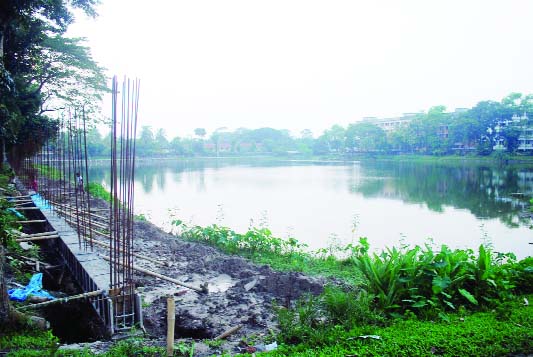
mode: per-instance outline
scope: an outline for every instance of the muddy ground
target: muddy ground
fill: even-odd
[[[164,280],[135,272],[135,282],[143,300],[144,327],[151,344],[164,345],[167,331],[166,297],[173,293],[176,302],[175,331],[176,343],[180,342],[195,343],[195,356],[209,356],[219,354],[224,351],[234,353],[243,352],[244,340],[252,345],[260,345],[270,341],[268,337],[277,331],[276,317],[272,308],[274,300],[281,305],[287,305],[306,293],[319,294],[325,283],[322,279],[292,272],[278,272],[265,265],[257,265],[237,256],[228,256],[209,246],[185,241],[160,229],[147,221],[136,221],[134,225],[134,251],[163,263],[159,264],[146,260],[134,258],[135,265],[176,279],[186,284],[199,287],[207,282],[209,293],[202,294]],[[236,326],[242,326],[240,330],[230,336],[219,347],[211,347],[204,342]],[[102,351],[110,343],[99,341],[93,343],[62,346],[64,348],[90,347],[95,352]],[[101,209],[107,207],[107,203],[102,200],[91,198],[91,208]],[[106,215],[106,211],[99,211],[98,215]],[[103,249],[95,245],[94,250]],[[105,217],[99,221],[105,223]]]

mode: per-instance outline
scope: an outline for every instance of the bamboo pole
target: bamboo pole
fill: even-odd
[[[32,203],[34,202],[30,200],[28,201],[12,201],[10,202],[15,204],[15,207],[21,206]]]
[[[12,255],[13,255],[21,259],[27,260],[35,262],[39,262],[41,264],[45,267],[45,269],[51,268],[53,266],[48,265],[46,262],[40,261],[34,258],[28,257],[14,253],[9,254]]]
[[[106,292],[108,290],[98,290],[90,292],[74,295],[67,297],[61,298],[40,303],[22,306],[16,310],[20,310],[18,311],[29,309],[33,309],[42,307],[58,303],[65,303],[74,300],[91,297],[97,296],[102,294]]]
[[[53,201],[50,201],[50,202],[53,206],[58,207],[62,207],[66,209],[74,209],[75,207],[71,205],[58,203]],[[89,214],[93,217],[99,218],[103,220],[108,220],[109,218],[104,216],[98,215],[94,213],[91,213],[96,210],[93,210],[91,208],[90,212],[84,211],[82,212],[85,214]],[[109,209],[102,209],[102,211],[109,211]],[[57,208],[55,209],[58,210]]]
[[[146,260],[162,266],[168,267],[168,265],[164,262],[136,253],[132,253],[133,255],[134,256],[140,259]],[[104,246],[102,247],[110,248],[110,245],[104,242],[98,240],[92,239],[92,242],[97,245]],[[89,241],[89,237],[85,236],[83,238],[88,241]],[[124,252],[124,249],[120,249],[121,252]]]
[[[240,330],[243,326],[242,324],[241,324],[227,330],[221,334],[215,337],[214,340],[216,340],[223,339]]]
[[[40,232],[42,233],[27,234],[21,233],[23,232],[15,231],[18,232],[14,234],[16,234],[18,233],[21,238],[27,238],[43,236],[54,235],[58,234],[58,232],[56,231]]]
[[[59,238],[59,235],[48,235],[50,236],[32,237],[28,238],[24,238],[16,239],[15,241],[19,243],[24,242],[40,241],[43,240],[54,239]]]
[[[167,299],[167,356],[174,356],[174,341],[175,319],[175,301],[173,296],[168,296]]]
[[[16,210],[38,210],[41,208],[35,207],[15,207]]]
[[[48,221],[46,220],[27,220],[23,221],[16,221],[16,223],[23,224],[40,223],[44,223]]]
[[[88,223],[88,219],[85,218],[83,212],[81,215],[77,215],[69,213],[66,211],[61,209],[57,209],[55,210],[59,212],[62,214],[71,218],[71,219],[75,219],[77,218],[83,223]],[[91,225],[93,225],[99,228],[104,229],[108,229],[109,227],[100,223],[95,222],[91,222]]]
[[[93,233],[95,233],[101,236],[109,239],[110,234],[108,233],[103,232],[99,231],[96,230],[91,227],[92,234]],[[64,217],[63,217],[67,223],[71,223],[75,224],[76,222],[72,219]]]
[[[167,276],[154,272],[148,270],[143,268],[138,267],[134,265],[133,264],[132,269],[143,273],[147,275],[153,276],[173,283],[198,292],[201,293],[208,293],[208,291],[207,284],[201,286],[200,288],[189,285]],[[106,256],[100,255],[104,260],[109,261],[110,261],[110,258]],[[119,265],[124,266],[124,263]]]

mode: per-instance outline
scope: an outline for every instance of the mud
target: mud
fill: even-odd
[[[242,339],[255,339],[259,344],[263,338],[276,331],[277,327],[272,305],[273,301],[285,306],[305,293],[320,294],[324,281],[297,273],[285,273],[273,271],[269,266],[254,264],[240,257],[226,255],[209,246],[184,241],[155,227],[147,222],[136,222],[135,227],[136,247],[140,253],[158,257],[169,264],[169,267],[163,268],[153,263],[137,259],[136,263],[146,268],[173,277],[193,286],[208,283],[209,294],[200,294],[160,280],[149,277],[139,277],[138,284],[146,306],[144,310],[144,323],[148,333],[156,339],[166,334],[166,294],[176,293],[176,338],[203,339],[210,339],[237,325],[243,325],[240,330],[228,338],[228,343],[221,345],[224,349],[237,352],[236,347]],[[210,355],[221,351],[208,349],[197,355]]]
[[[256,344],[264,343],[265,338],[276,332],[277,326],[272,304],[287,305],[307,293],[320,294],[325,283],[321,278],[310,277],[299,273],[273,271],[268,265],[257,265],[240,257],[226,255],[211,247],[196,243],[188,242],[168,233],[145,221],[136,221],[134,225],[134,251],[138,253],[160,261],[163,265],[136,258],[134,264],[140,267],[171,277],[189,285],[198,286],[208,283],[209,294],[203,294],[160,279],[135,272],[135,282],[143,301],[144,326],[149,339],[148,344],[163,345],[166,337],[167,323],[166,296],[174,294],[176,302],[175,336],[177,341],[195,342],[195,356],[208,356],[219,354],[224,351],[232,353],[239,352],[243,340],[252,341]],[[241,329],[227,338],[220,347],[211,347],[202,341],[213,338],[229,329],[242,324]],[[98,342],[89,344],[79,344],[71,347],[87,347],[97,352],[105,349],[108,343]],[[92,198],[91,208],[105,208],[108,204],[104,201]],[[94,250],[102,249],[95,245]]]

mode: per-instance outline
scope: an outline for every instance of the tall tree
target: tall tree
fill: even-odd
[[[86,48],[82,46],[79,39],[67,39],[63,37],[68,25],[73,22],[72,8],[81,8],[87,15],[96,16],[95,7],[97,0],[1,0],[0,5],[0,134],[2,141],[2,148],[11,149],[20,156],[28,155],[37,150],[47,137],[56,132],[56,123],[44,114],[55,108],[62,106],[66,103],[77,106],[84,105],[89,112],[105,86],[105,79],[102,69],[95,64]],[[31,127],[33,132],[27,132]]]
[[[347,129],[345,134],[346,138],[346,148],[353,152],[370,152],[385,151],[387,148],[387,140],[385,131],[376,125],[366,122],[358,122],[360,123],[350,124]]]

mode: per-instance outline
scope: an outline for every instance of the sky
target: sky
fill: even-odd
[[[108,70],[108,74],[140,79],[139,124],[165,129],[168,137],[194,135],[194,128],[206,128],[208,135],[218,128],[235,129],[239,127],[289,129],[296,137],[304,129],[311,129],[315,137],[334,124],[345,126],[366,117],[391,117],[410,112],[425,111],[436,105],[445,105],[450,112],[456,108],[471,107],[483,100],[500,100],[510,92],[533,93],[533,1],[525,0],[445,0],[371,0],[361,1],[321,0],[191,0],[101,0],[98,19],[90,19],[79,14],[66,35],[87,38],[94,59]],[[111,106],[109,100],[104,100],[102,112],[109,113]]]

